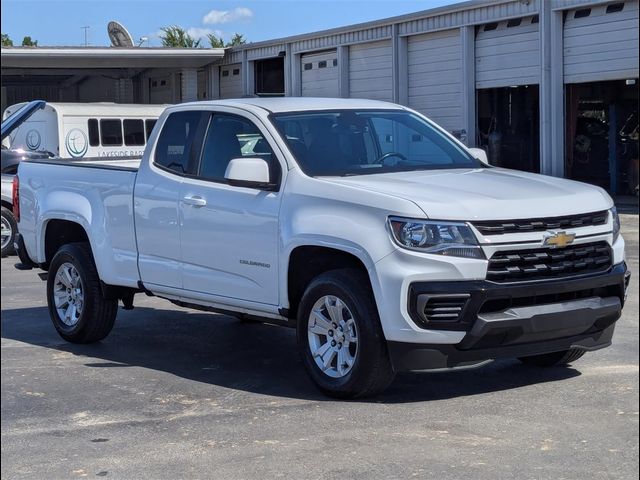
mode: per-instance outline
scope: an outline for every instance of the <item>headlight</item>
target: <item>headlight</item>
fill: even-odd
[[[612,216],[613,226],[613,242],[614,244],[617,240],[620,234],[620,227],[621,229],[619,216],[616,207],[614,207],[610,209],[610,211]]]
[[[407,219],[396,217],[390,217],[388,221],[393,240],[401,247],[426,253],[469,258],[484,259],[485,257],[470,227],[464,223],[433,221],[414,219]]]

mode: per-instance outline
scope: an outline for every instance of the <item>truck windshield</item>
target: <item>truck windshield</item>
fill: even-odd
[[[344,176],[420,170],[463,168],[481,168],[486,166],[468,153],[460,146],[429,123],[415,114],[401,110],[373,111],[340,110],[342,111],[295,112],[273,114],[272,119],[304,172],[312,176]]]

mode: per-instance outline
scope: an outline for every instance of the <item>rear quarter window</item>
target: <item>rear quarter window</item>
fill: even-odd
[[[210,114],[204,111],[185,111],[170,114],[162,127],[155,149],[154,163],[163,168],[179,174],[193,174],[196,170],[204,135]]]

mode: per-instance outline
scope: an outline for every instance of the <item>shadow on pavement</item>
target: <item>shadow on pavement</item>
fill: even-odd
[[[139,307],[132,311],[120,311],[114,329],[109,337],[100,343],[89,345],[78,345],[65,342],[55,332],[45,307],[2,310],[2,337],[30,344],[90,357],[85,365],[90,368],[124,368],[134,366],[165,372],[191,380],[238,390],[282,397],[315,400],[329,400],[318,392],[308,378],[298,355],[295,334],[292,329],[262,324],[249,324],[224,316],[189,311],[161,310]],[[540,369],[522,366],[515,359],[495,362],[479,369],[444,373],[400,373],[389,389],[380,396],[366,401],[381,403],[403,403],[447,399],[512,389],[534,384],[562,380],[580,375],[579,371],[569,368]]]

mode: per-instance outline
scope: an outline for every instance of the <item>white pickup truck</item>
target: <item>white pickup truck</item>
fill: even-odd
[[[471,367],[495,358],[516,357],[525,363],[543,366],[568,364],[588,352],[610,345],[615,324],[621,314],[629,279],[618,217],[611,198],[600,188],[562,179],[490,167],[480,151],[469,149],[422,115],[399,105],[368,100],[279,98],[190,103],[167,108],[156,124],[141,161],[80,162],[32,161],[20,163],[17,185],[19,234],[16,244],[22,267],[46,269],[49,313],[60,336],[72,342],[95,342],[109,335],[119,307],[133,308],[134,294],[142,292],[164,298],[178,305],[295,326],[303,363],[317,386],[328,395],[344,398],[372,395],[386,388],[397,371]]]

